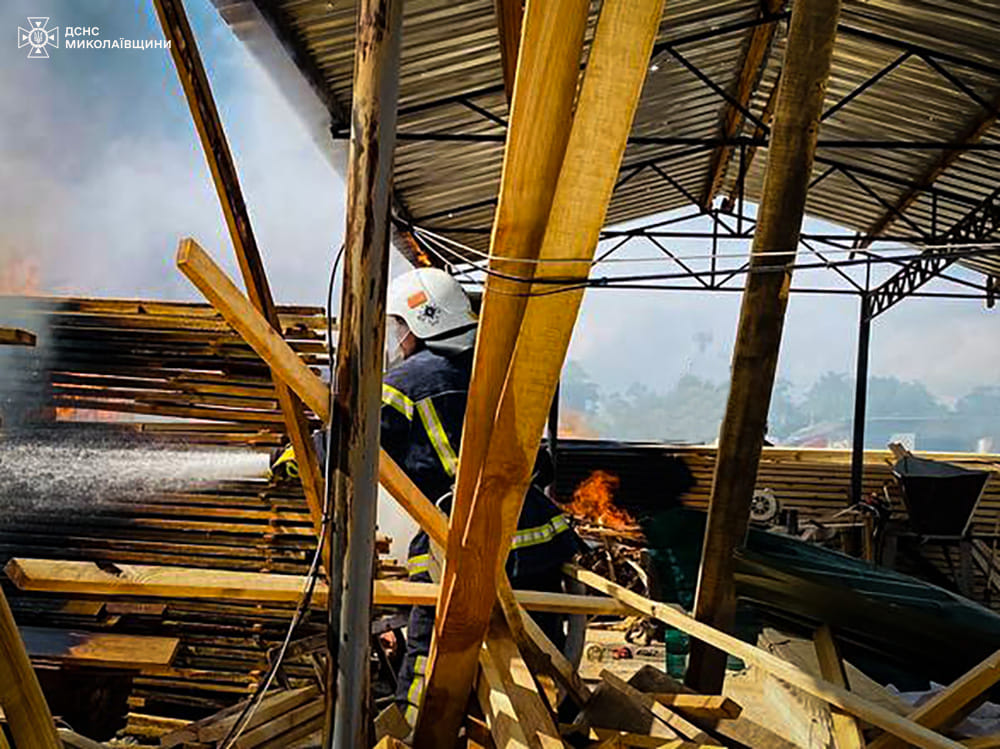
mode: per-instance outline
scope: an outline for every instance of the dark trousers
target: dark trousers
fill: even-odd
[[[414,606],[411,610],[407,632],[407,645],[405,658],[399,673],[396,701],[400,709],[404,711],[408,720],[413,724],[423,695],[425,672],[434,626],[434,607]],[[511,578],[513,588],[548,592],[562,592],[562,578],[559,566],[530,575],[530,579]],[[531,616],[551,641],[561,650],[565,644],[565,616],[553,613],[533,612]]]

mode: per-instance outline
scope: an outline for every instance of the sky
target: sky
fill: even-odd
[[[29,257],[40,263],[40,289],[51,293],[196,299],[195,292],[172,266],[178,238],[191,235],[235,275],[233,255],[204,159],[167,50],[51,50],[50,60],[29,59],[14,43],[14,27],[27,25],[27,16],[50,16],[52,25],[98,25],[103,38],[160,39],[160,31],[148,0],[5,0],[0,9],[0,26],[9,29],[9,43],[0,47],[0,198],[0,262]],[[344,232],[344,185],[281,94],[206,0],[186,2],[237,165],[258,242],[278,301],[322,305],[329,263]],[[685,372],[719,381],[726,379],[738,317],[739,294],[596,290],[587,293],[569,353],[609,392],[636,382],[665,391]],[[910,299],[885,314],[873,325],[871,373],[924,381],[942,400],[955,400],[974,386],[1000,382],[999,312],[984,310],[979,302]],[[854,371],[858,306],[856,297],[792,295],[786,325],[778,375],[804,388],[825,371]],[[705,242],[677,242],[670,247],[685,256],[705,254]],[[647,272],[654,264],[616,265],[616,271]],[[649,256],[650,249],[624,249],[621,257]],[[660,273],[677,269],[656,263]],[[822,226],[810,220],[806,230]]]

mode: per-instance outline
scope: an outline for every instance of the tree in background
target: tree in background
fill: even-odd
[[[577,361],[567,363],[561,386],[562,409],[579,416],[587,428],[576,433],[613,439],[708,443],[716,442],[725,408],[729,382],[716,382],[690,374],[682,375],[670,389],[662,393],[636,381],[622,391],[604,392]],[[921,381],[903,381],[893,376],[869,379],[866,437],[867,447],[883,447],[893,434],[910,431],[918,435],[918,449],[975,451],[980,448],[1000,452],[1000,386],[980,386],[959,400],[952,409],[935,397]],[[778,379],[773,390],[768,426],[768,439],[777,445],[807,432],[840,441],[851,439],[855,389],[854,380],[844,373],[826,372],[798,397],[793,383]]]

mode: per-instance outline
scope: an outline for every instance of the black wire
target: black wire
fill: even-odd
[[[333,460],[333,418],[336,394],[334,351],[332,336],[332,304],[334,281],[337,269],[344,253],[346,245],[342,243],[336,255],[329,279],[326,304],[327,322],[327,343],[329,378],[328,418],[326,428],[326,436],[324,468],[324,518],[325,528],[319,539],[321,546],[330,546],[329,561],[332,569],[328,573],[329,600],[335,605],[329,607],[327,616],[328,672],[333,674],[328,686],[330,693],[326,697],[329,705],[336,706],[337,674],[339,667],[339,651],[334,645],[339,638],[339,621],[332,621],[339,618],[340,589],[342,585],[343,574],[341,569],[335,580],[333,573],[334,566],[341,562],[340,555],[334,553],[333,546],[336,539],[330,528],[334,512],[334,493],[331,479]]]
[[[265,695],[264,686],[269,682],[284,660],[293,635],[304,619],[312,599],[319,576],[319,564],[328,533],[331,519],[332,495],[330,488],[330,476],[332,461],[330,457],[330,446],[332,418],[327,423],[326,443],[327,447],[324,468],[324,506],[316,548],[308,570],[309,583],[298,603],[277,656],[262,679],[258,683],[254,693],[221,743],[220,747],[226,747],[234,735],[239,735],[246,727],[240,725],[259,704]],[[326,301],[326,336],[328,363],[330,370],[329,401],[331,415],[335,394],[335,387],[333,375],[334,352],[332,338],[332,299],[336,273],[344,251],[344,245],[341,244],[334,261],[329,278]]]

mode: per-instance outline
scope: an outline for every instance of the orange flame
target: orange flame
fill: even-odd
[[[565,508],[570,514],[580,519],[617,530],[623,530],[636,524],[629,513],[615,506],[614,495],[620,484],[619,477],[602,470],[595,470],[574,490],[573,501]]]
[[[582,413],[568,408],[561,408],[559,416],[559,432],[560,436],[572,438],[596,438],[600,435],[588,424],[586,416]]]

